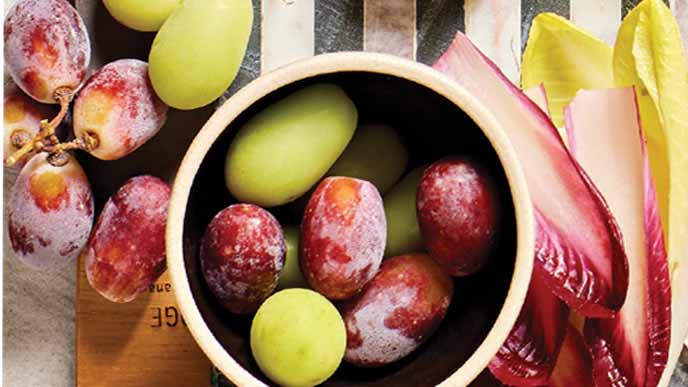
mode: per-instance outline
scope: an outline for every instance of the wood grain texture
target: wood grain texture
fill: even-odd
[[[520,78],[521,38],[521,0],[465,0],[465,27],[467,36],[493,61],[499,66],[507,77],[517,84]]]
[[[688,0],[670,0],[670,7],[672,11],[676,17],[680,29],[682,34],[683,45],[687,55],[688,55]],[[688,346],[688,337],[686,342]]]
[[[363,8],[364,0],[317,0],[315,3],[315,53],[318,54],[341,51],[359,51],[363,49]]]
[[[416,56],[416,0],[367,0],[364,4],[364,38],[363,45],[364,51],[386,53],[414,60]]]
[[[416,58],[420,63],[433,64],[446,49],[455,36],[456,32],[465,30],[464,15],[464,0],[435,0],[431,1],[417,0],[417,37],[418,45]]]
[[[259,76],[261,64],[261,37],[262,23],[261,16],[262,0],[253,0],[254,20],[246,52],[236,78],[225,93],[215,102],[214,107],[218,107],[228,98],[244,86],[254,79]]]
[[[79,265],[77,289],[78,295],[76,344],[78,349],[76,383],[77,387],[144,386],[203,386],[208,384],[212,366],[190,335],[178,310],[168,275],[164,274],[157,282],[135,300],[125,305],[109,302],[89,286],[85,274],[82,258]]]
[[[261,30],[261,72],[264,73],[292,62],[312,56],[314,52],[314,0],[263,0],[261,15],[263,28]]]
[[[622,5],[620,0],[570,0],[570,13],[571,19],[575,24],[591,33],[610,45],[614,44],[616,36],[621,20]]]

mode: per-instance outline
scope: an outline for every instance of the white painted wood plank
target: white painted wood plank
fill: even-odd
[[[613,45],[621,22],[622,8],[622,0],[570,0],[570,15],[571,19],[575,24],[596,36],[608,44]]]
[[[688,0],[670,0],[670,7],[672,11],[676,17],[682,34],[683,45],[685,50],[688,56]],[[688,339],[687,337],[686,345],[688,346]]]
[[[364,16],[363,45],[364,51],[387,53],[410,59],[415,61],[417,48],[416,29],[416,0],[364,0]]]
[[[509,79],[518,84],[520,76],[521,44],[521,0],[465,0],[464,6],[465,16],[465,30],[468,37],[492,60],[498,65]]]
[[[261,73],[267,72],[300,59],[308,58],[314,55],[314,0],[262,0],[261,5]]]

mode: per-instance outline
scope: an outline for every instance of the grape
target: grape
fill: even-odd
[[[181,5],[182,0],[102,0],[110,13],[117,21],[126,26],[135,30],[147,32],[150,31],[157,31],[172,12]]]
[[[418,186],[417,197],[417,211],[418,223],[425,245],[433,259],[443,266],[448,273],[454,276],[460,276],[472,274],[486,264],[497,242],[500,220],[500,210],[497,187],[488,170],[479,163],[463,157],[451,156],[434,163],[424,171]]]
[[[361,294],[343,304],[341,309],[347,330],[347,346],[345,361],[356,365],[368,367],[382,366],[398,360],[412,352],[432,334],[442,321],[451,302],[453,291],[453,281],[432,258],[424,254],[409,254],[388,259],[384,261],[378,273]]]
[[[368,181],[375,185],[379,192],[384,195],[399,179],[405,170],[408,160],[408,154],[395,130],[388,126],[382,125],[362,125],[357,129],[353,138],[346,149],[327,174],[331,176],[348,176]]]
[[[95,137],[98,146],[88,151],[94,156],[104,160],[118,159],[131,153],[155,135],[165,123],[168,108],[156,95],[150,84],[147,71],[149,66],[144,62],[134,59],[122,59],[107,64],[91,76],[75,100],[73,118],[74,133],[78,138],[87,135]]]
[[[346,346],[346,333],[344,323],[336,308],[325,298],[316,292],[305,289],[287,289],[276,293],[265,301],[256,314],[251,327],[250,342],[252,353],[260,369],[274,382],[284,387],[308,387],[320,384],[330,377],[336,370],[341,362]]]
[[[49,103],[61,103],[65,109],[73,94],[85,78],[91,55],[89,38],[84,23],[75,9],[65,0],[21,0],[11,9],[5,19],[4,36],[5,51],[4,55],[6,68],[18,86],[30,96],[40,102]]]
[[[416,195],[418,184],[423,173],[424,167],[422,166],[416,168],[410,172],[384,196],[384,202],[387,224],[387,241],[385,255],[387,257],[410,253],[424,251],[424,246],[417,220],[416,205]]]
[[[160,29],[153,43],[149,57],[151,82],[157,93],[166,104],[179,109],[192,109],[207,105],[222,95],[236,77],[246,49],[253,22],[253,9],[251,0],[187,0],[172,13]]]
[[[232,194],[240,200],[264,206],[276,206],[292,201],[307,192],[327,171],[342,153],[354,134],[357,118],[357,111],[353,103],[340,87],[328,84],[318,84],[301,89],[259,112],[239,130],[228,151],[225,168],[226,184]]]
[[[282,289],[300,287],[307,287],[307,285],[300,268],[299,257],[299,245],[300,231],[298,227],[294,226],[287,226],[283,228],[286,245],[286,261],[280,277],[278,287]]]
[[[20,146],[25,141],[31,140],[40,131],[40,122],[43,118],[51,116],[54,112],[51,106],[38,103],[24,94],[19,88],[12,84],[5,86],[4,107],[3,115],[4,123],[4,153],[5,161],[10,154],[19,150]],[[19,170],[34,153],[29,153],[27,159],[26,157],[16,164]]]
[[[346,177],[330,177],[323,180],[310,198],[303,218],[300,251],[301,266],[304,276],[311,287],[330,299],[341,300],[349,298],[359,292],[375,275],[382,261],[386,237],[386,225],[382,200],[378,192],[370,182]]]
[[[235,313],[252,313],[276,288],[284,263],[286,252],[284,237],[279,223],[269,212],[257,206],[249,204],[236,204],[226,208],[216,215],[207,228],[202,240],[200,251],[200,262],[207,285],[221,304],[229,311]]]
[[[108,300],[115,302],[129,302],[157,280],[165,270],[165,231],[170,189],[166,183],[155,177],[145,175],[131,178],[108,199],[99,217],[85,250],[85,263],[87,278],[91,286]]]
[[[41,153],[32,157],[21,171],[11,191],[8,206],[8,231],[12,252],[22,261],[35,268],[44,269],[57,269],[72,263],[86,243],[92,226],[94,205],[91,189],[84,171],[73,156],[66,154],[67,162],[64,166],[56,167],[47,162],[47,154]]]

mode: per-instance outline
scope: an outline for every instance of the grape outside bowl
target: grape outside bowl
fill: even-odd
[[[427,66],[395,57],[380,54],[348,52],[322,55],[286,66],[256,79],[225,102],[212,116],[197,135],[183,159],[174,183],[167,228],[167,260],[178,303],[193,337],[212,362],[234,383],[241,386],[273,385],[260,371],[252,357],[249,344],[249,332],[252,316],[237,316],[224,311],[212,296],[203,279],[198,258],[199,242],[207,224],[217,212],[234,201],[225,187],[223,168],[226,151],[237,129],[253,115],[273,102],[306,85],[323,82],[338,84],[348,93],[358,108],[360,122],[383,122],[397,128],[409,150],[411,167],[436,160],[448,154],[461,153],[479,159],[491,168],[499,183],[504,211],[501,240],[489,265],[475,275],[455,279],[454,300],[440,328],[415,352],[398,362],[382,368],[362,369],[343,363],[338,370],[325,384],[331,386],[427,386],[440,384],[450,386],[492,386],[497,384],[485,368],[507,336],[517,317],[526,295],[532,269],[534,249],[534,221],[524,176],[513,149],[504,132],[490,112],[490,107],[482,105],[467,92]],[[294,224],[299,221],[288,207],[270,209],[280,219],[294,217]]]

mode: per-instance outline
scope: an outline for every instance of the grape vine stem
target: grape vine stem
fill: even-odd
[[[90,152],[99,146],[99,140],[96,135],[86,132],[80,137],[65,143],[59,143],[45,147],[45,151],[49,153],[48,162],[54,166],[63,166],[69,160],[65,156],[67,151],[77,149]]]
[[[21,160],[34,150],[39,152],[44,151],[50,152],[50,149],[60,144],[59,140],[55,134],[55,130],[64,119],[69,108],[69,105],[73,97],[73,89],[64,87],[56,90],[54,94],[55,100],[60,104],[60,110],[56,116],[51,120],[42,120],[40,123],[40,131],[30,140],[26,141],[14,136],[11,140],[16,144],[22,144],[20,148],[9,156],[5,161],[5,165],[9,168]]]

